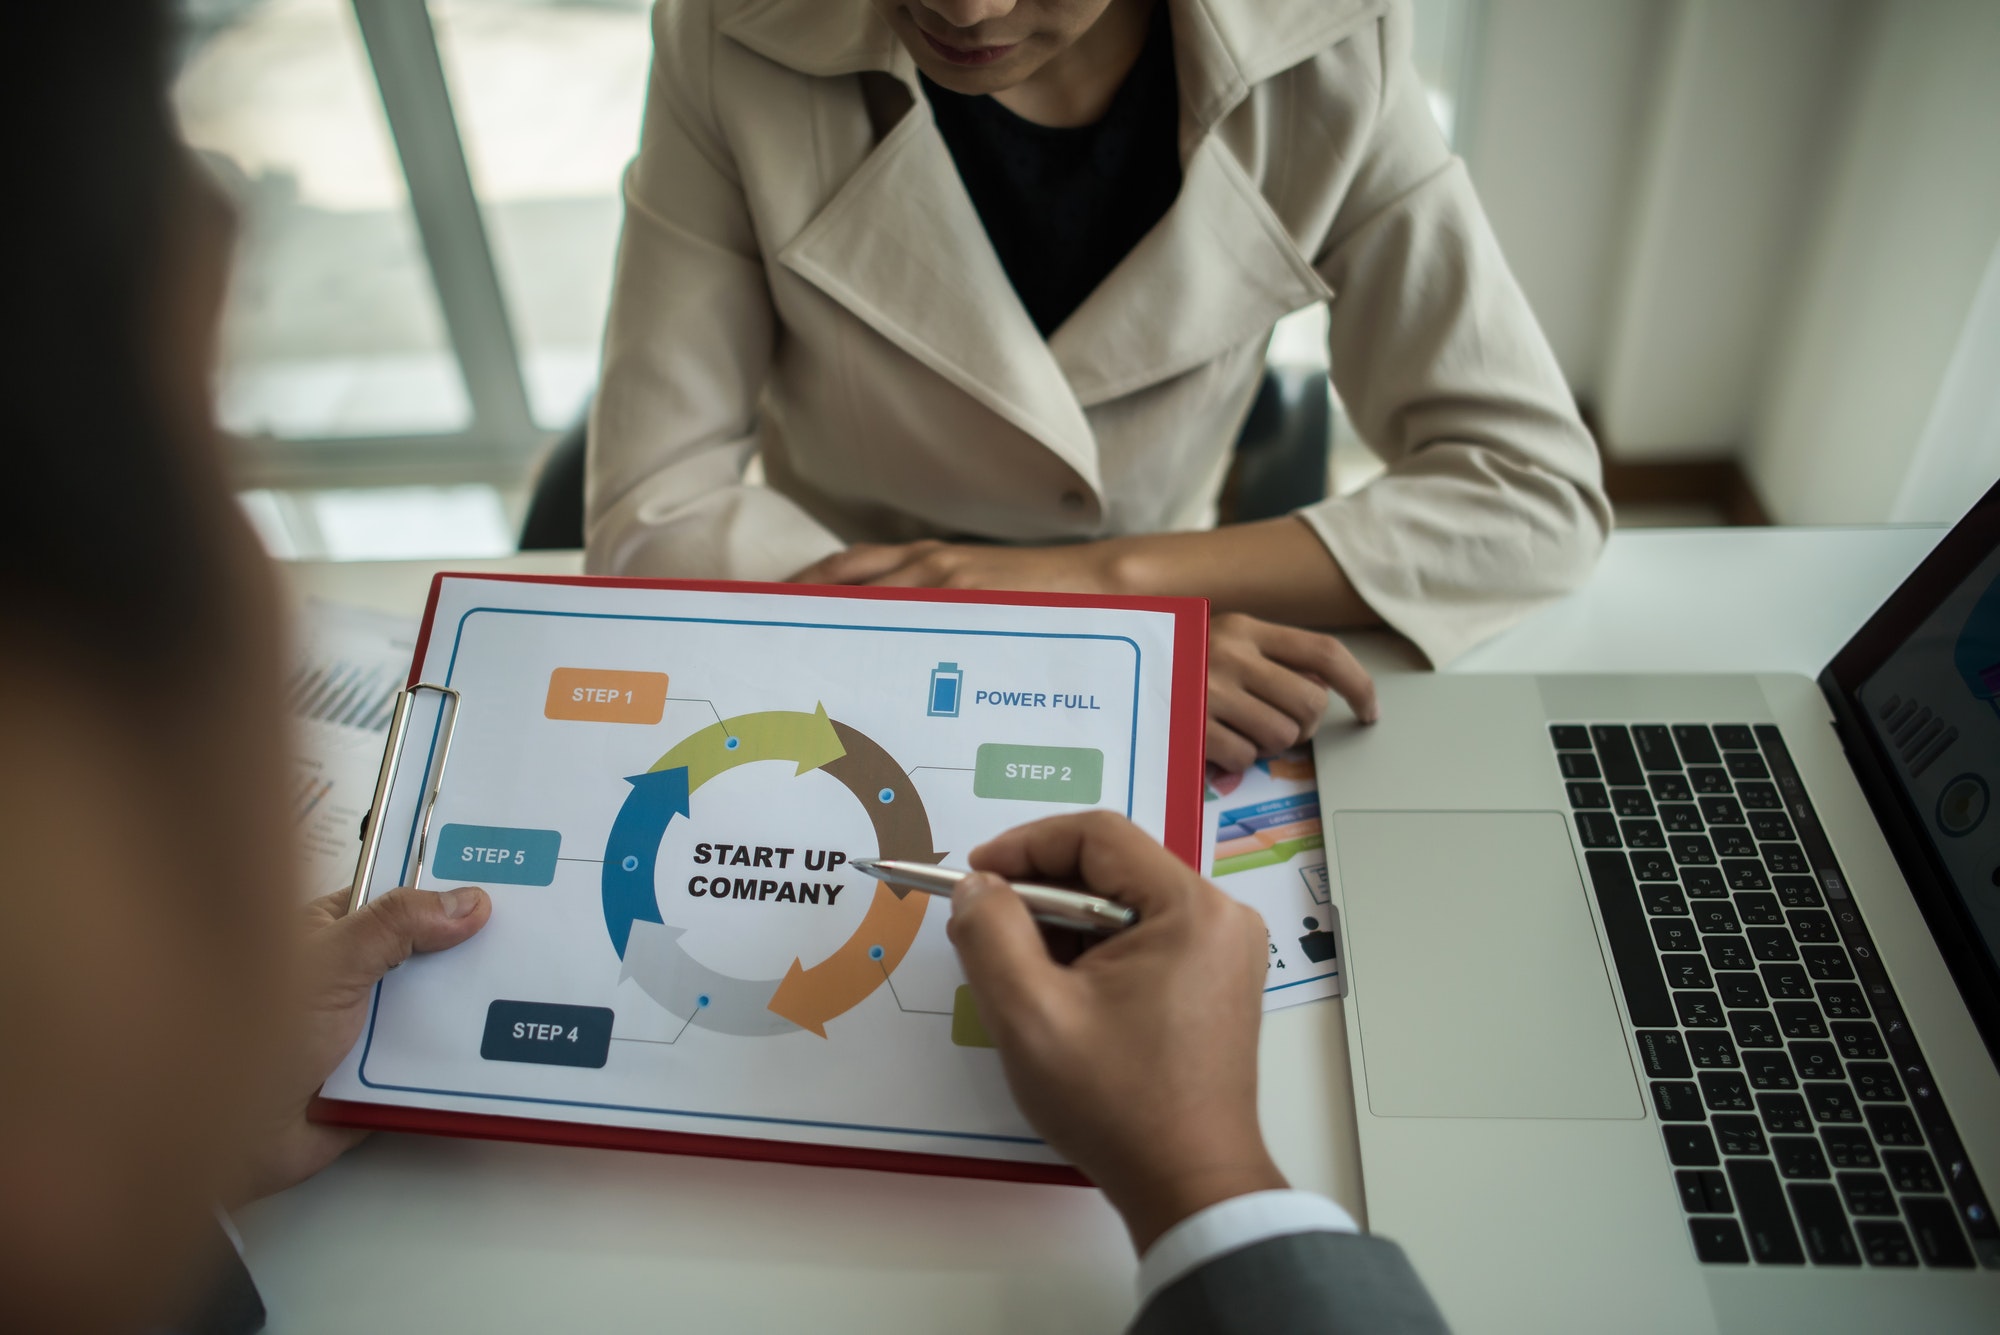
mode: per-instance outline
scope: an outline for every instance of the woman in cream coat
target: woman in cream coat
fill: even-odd
[[[1365,719],[1374,713],[1372,685],[1327,630],[1386,622],[1440,664],[1583,580],[1611,524],[1594,446],[1465,176],[1437,130],[1409,60],[1411,18],[1403,0],[660,0],[643,145],[626,181],[627,213],[589,452],[587,523],[590,568],[619,574],[1194,595],[1212,600],[1209,758],[1234,769],[1291,744],[1317,724],[1331,686]],[[1181,170],[1169,207],[1045,337],[1016,291],[1023,259],[1004,266],[933,110],[937,102],[984,95],[1031,126],[1086,127],[1108,116],[1157,23],[1167,25],[1178,122],[1145,131],[1171,141]],[[1321,302],[1329,306],[1332,379],[1358,432],[1389,466],[1374,484],[1276,520],[1215,528],[1215,500],[1280,316]]]

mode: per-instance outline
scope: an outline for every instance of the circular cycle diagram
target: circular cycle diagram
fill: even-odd
[[[681,944],[685,929],[665,925],[654,884],[658,852],[671,821],[689,819],[702,787],[722,772],[761,761],[792,762],[796,779],[821,770],[845,787],[868,814],[880,858],[940,862],[922,800],[902,767],[876,742],[852,727],[829,718],[822,703],[814,712],[766,711],[723,719],[679,741],[645,773],[627,778],[632,787],[613,823],[603,857],[602,898],[606,929],[623,963],[621,979],[630,978],[656,1003],[687,1024],[730,1035],[756,1037],[806,1030],[826,1038],[826,1024],[858,1005],[882,985],[907,954],[923,922],[929,896],[897,892],[879,881],[859,927],[831,956],[809,967],[796,957],[780,978],[737,978],[695,960]]]

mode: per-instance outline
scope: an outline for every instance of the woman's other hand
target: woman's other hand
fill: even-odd
[[[1331,694],[1338,694],[1362,723],[1373,723],[1379,715],[1373,682],[1351,652],[1334,636],[1269,622],[1235,612],[1213,616],[1210,623],[1206,749],[1208,762],[1228,772],[1240,772],[1261,756],[1275,755],[1310,737],[1319,725]]]

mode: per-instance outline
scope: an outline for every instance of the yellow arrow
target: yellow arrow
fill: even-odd
[[[763,760],[788,760],[796,762],[799,776],[841,758],[846,752],[822,704],[811,714],[795,711],[772,711],[740,715],[709,726],[685,738],[650,768],[654,772],[685,766],[689,770],[688,788],[691,793],[719,773],[740,765]]]

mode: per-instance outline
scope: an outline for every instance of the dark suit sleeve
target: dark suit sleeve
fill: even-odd
[[[217,1229],[209,1261],[212,1278],[199,1303],[187,1316],[168,1327],[172,1335],[254,1335],[265,1328],[266,1310],[250,1273],[231,1242]]]
[[[1275,1237],[1213,1259],[1161,1290],[1139,1314],[1128,1335],[1449,1335],[1445,1321],[1399,1246],[1385,1239],[1348,1233],[1314,1232]]]

